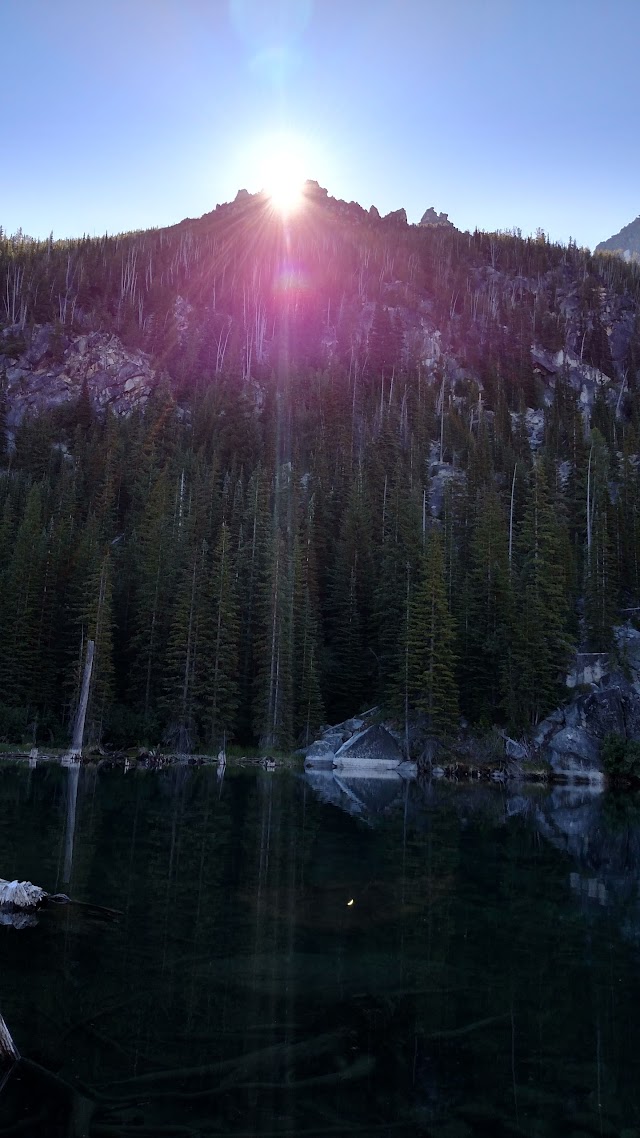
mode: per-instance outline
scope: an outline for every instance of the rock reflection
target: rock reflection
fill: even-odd
[[[334,804],[353,816],[371,819],[387,813],[402,800],[406,783],[404,779],[393,770],[381,771],[374,776],[358,772],[341,772],[335,775],[333,771],[307,770],[304,778],[322,802]]]
[[[640,942],[640,795],[603,793],[591,784],[544,787],[515,783],[503,788],[484,783],[473,786],[432,781],[427,783],[408,782],[393,771],[373,775],[316,770],[305,772],[305,779],[319,799],[372,826],[379,826],[403,809],[405,818],[423,826],[433,811],[452,809],[463,831],[472,821],[484,820],[498,826],[516,824],[519,818],[541,836],[545,842],[570,859],[567,880],[571,891],[583,906],[616,909],[620,928],[626,937]]]

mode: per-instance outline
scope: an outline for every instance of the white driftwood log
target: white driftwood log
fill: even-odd
[[[44,890],[28,881],[9,881],[0,879],[0,909],[5,908],[24,910],[34,909],[44,901],[48,895]]]
[[[12,1061],[16,1061],[21,1058],[8,1028],[1,1013],[0,1014],[0,1059]]]

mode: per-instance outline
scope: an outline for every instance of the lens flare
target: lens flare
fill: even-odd
[[[298,209],[302,202],[305,179],[305,173],[301,157],[294,151],[283,147],[275,150],[265,163],[264,180],[264,190],[268,196],[273,208],[284,217]]]
[[[255,151],[255,170],[259,179],[259,186],[270,201],[272,209],[284,217],[296,211],[302,203],[305,180],[310,176],[309,171],[313,159],[307,140],[292,133],[283,131],[263,137],[258,144]]]

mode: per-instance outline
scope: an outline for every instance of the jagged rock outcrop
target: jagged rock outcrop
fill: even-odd
[[[386,222],[391,222],[406,225],[407,223],[407,217],[405,208],[401,208],[390,212],[384,216],[383,220]]]
[[[616,234],[596,245],[596,252],[613,252],[628,261],[640,261],[640,214],[636,219],[625,226]]]
[[[96,331],[89,334],[68,336],[49,323],[26,329],[12,325],[0,333],[0,377],[4,375],[4,389],[7,402],[7,425],[9,429],[17,427],[25,416],[78,399],[84,383],[92,404],[99,409],[109,408],[118,415],[125,414],[147,400],[156,383],[156,374],[149,358],[143,351],[127,349],[116,334]]]
[[[579,654],[567,678],[567,687],[580,689],[569,703],[557,709],[539,724],[534,739],[534,744],[548,760],[555,774],[564,777],[602,781],[604,773],[600,758],[602,742],[611,734],[628,741],[640,741],[640,633],[629,624],[615,628],[616,653],[620,666],[609,658],[608,654]]]
[[[432,205],[424,213],[419,224],[422,226],[438,226],[451,228],[455,228],[445,212],[437,213]]]

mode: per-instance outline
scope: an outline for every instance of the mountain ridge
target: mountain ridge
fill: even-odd
[[[182,751],[237,739],[272,749],[307,742],[319,726],[378,703],[394,715],[417,715],[427,734],[448,738],[496,725],[522,735],[558,704],[573,649],[607,653],[622,613],[640,612],[640,270],[620,259],[513,234],[462,233],[452,226],[378,219],[357,205],[314,200],[285,222],[262,200],[241,200],[170,229],[58,243],[0,239],[0,737],[63,738],[78,700],[79,660],[88,638],[96,642],[94,685],[87,719],[89,739],[168,745]]]
[[[619,232],[596,246],[596,252],[612,252],[620,256],[627,261],[640,261],[640,214],[634,220],[622,228]]]

